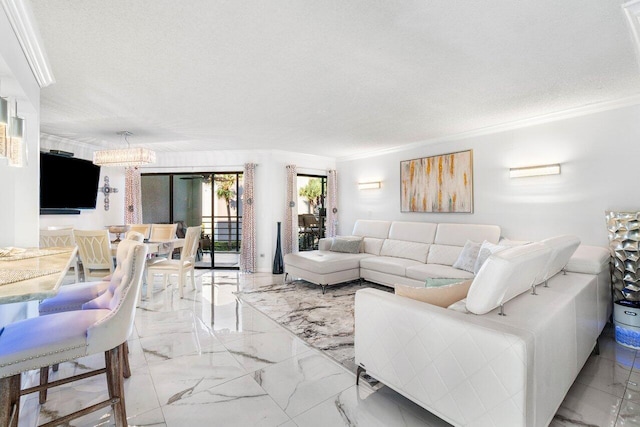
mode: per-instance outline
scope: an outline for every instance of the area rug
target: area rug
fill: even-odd
[[[239,298],[289,330],[313,347],[320,350],[355,373],[356,367],[354,360],[354,300],[356,291],[365,288],[374,288],[393,293],[391,288],[367,282],[351,282],[327,287],[325,295],[319,286],[302,280],[285,283],[279,283],[261,286],[255,289],[241,291],[236,293]]]

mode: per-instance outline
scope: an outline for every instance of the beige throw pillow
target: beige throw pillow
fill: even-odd
[[[445,286],[430,288],[420,288],[397,284],[395,286],[395,294],[401,296],[424,302],[441,307],[445,308],[458,301],[466,298],[469,289],[473,280],[467,280],[461,282]]]

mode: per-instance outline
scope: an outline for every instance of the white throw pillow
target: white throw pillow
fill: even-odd
[[[457,259],[451,267],[474,273],[474,267],[480,251],[482,244],[468,240],[467,240],[461,252]]]
[[[485,240],[480,247],[479,252],[472,271],[475,275],[477,275],[481,267],[492,254],[499,252],[508,248],[509,246],[496,245]]]

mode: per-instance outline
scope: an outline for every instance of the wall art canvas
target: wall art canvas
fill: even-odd
[[[462,213],[473,213],[473,179],[472,175],[473,167],[472,150],[403,161],[401,163],[401,212]]]

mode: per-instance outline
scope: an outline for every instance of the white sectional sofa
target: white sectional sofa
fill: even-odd
[[[577,237],[562,236],[531,244],[513,247],[491,255],[475,275],[452,267],[467,240],[498,242],[500,231],[496,226],[368,221],[357,221],[353,235],[364,236],[361,252],[354,255],[330,252],[327,242],[323,242],[322,250],[285,257],[285,269],[289,274],[307,279],[324,286],[360,277],[386,285],[402,284],[421,287],[426,277],[474,277],[466,298],[445,308],[371,288],[358,290],[355,302],[355,361],[358,366],[358,378],[363,371],[445,420],[458,426],[547,426],[592,351],[597,348],[597,339],[610,316],[612,308],[608,248],[580,246]]]
[[[389,286],[400,284],[422,286],[426,277],[472,279],[474,274],[452,267],[467,240],[483,242],[497,243],[500,237],[500,227],[493,225],[458,224],[443,224],[412,222],[368,220],[359,220],[355,223],[352,235],[362,238],[361,252],[353,254],[330,251],[331,239],[321,239],[318,250],[288,254],[284,256],[285,270],[285,281],[289,276],[302,278],[323,287],[323,293],[326,286],[360,278]]]

